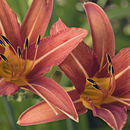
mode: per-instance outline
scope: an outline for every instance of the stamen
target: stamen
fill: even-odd
[[[90,83],[95,84],[96,82],[95,81],[91,79],[87,79]]]
[[[0,42],[1,46],[5,47],[6,46],[0,39]]]
[[[114,67],[112,65],[112,75],[114,75]]]
[[[28,38],[26,38],[25,43],[25,49],[28,49]]]
[[[17,50],[18,56],[21,58],[22,55],[20,47],[18,47]]]
[[[111,63],[109,66],[108,64],[108,73],[110,73],[110,75],[114,75],[114,68]]]
[[[12,63],[15,73],[16,71],[16,69],[13,58],[11,57],[10,56],[11,62]],[[6,48],[6,46],[3,42],[3,41],[0,40],[0,44],[5,48]],[[10,53],[8,49],[5,50],[9,53],[8,54]]]
[[[107,58],[109,64],[112,64],[112,62],[111,58],[109,54],[106,54]]]
[[[21,70],[22,66],[22,62],[21,59],[22,61],[21,56],[22,58],[21,48],[19,47],[17,47],[18,60],[18,66],[20,72]]]
[[[108,91],[110,95],[114,92],[115,88],[115,82],[114,69],[112,65],[113,64],[109,65],[108,69],[109,68],[108,72],[109,71],[110,78]]]
[[[110,65],[108,65],[108,73],[110,73],[112,69],[112,66]]]
[[[17,53],[13,46],[12,46],[10,42],[5,36],[1,35],[2,39],[6,42],[8,46],[10,46],[15,54],[17,55]]]
[[[26,38],[25,43],[25,62],[23,70],[20,75],[25,71],[27,63],[27,55],[28,43],[28,38]]]
[[[39,35],[36,45],[36,47],[39,47],[41,36]]]
[[[94,84],[93,87],[96,87],[94,88],[99,89],[99,86],[96,84]]]
[[[30,71],[29,72],[32,70],[35,64],[36,59],[37,55],[38,49],[40,42],[40,40],[41,36],[39,34],[39,36],[36,43],[36,48],[34,56],[33,62],[30,68]]]
[[[87,79],[87,81],[91,83],[93,87],[96,87],[94,88],[99,89],[99,87],[94,80],[90,79]]]
[[[38,84],[31,84],[26,81],[22,79],[30,88],[42,98],[45,100],[52,109],[56,115],[58,115],[57,111],[55,109],[48,100],[44,97],[43,96],[36,88],[31,85],[35,85],[34,86]]]
[[[2,39],[10,46],[11,43],[9,41],[5,36],[1,35]]]
[[[6,62],[7,62],[8,65],[11,72],[12,77],[13,75],[13,71],[11,65],[8,61],[6,57],[4,55],[0,54],[0,57]]]
[[[128,106],[130,106],[130,103],[123,101],[122,98],[114,97],[115,96],[110,96],[111,98],[124,104]]]
[[[123,70],[119,73],[115,75],[115,78],[116,80],[121,76],[127,71],[130,69],[130,64],[128,67]]]
[[[8,62],[7,58],[3,55],[1,53],[0,55],[1,57],[4,61]]]

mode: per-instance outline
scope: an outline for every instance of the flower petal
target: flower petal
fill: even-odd
[[[124,48],[118,52],[119,53],[112,58],[112,62],[114,67],[115,75],[117,75],[124,70],[129,66],[130,66],[130,47],[126,48]]]
[[[93,43],[93,48],[95,53],[96,53],[98,60],[99,64],[100,62],[100,67],[102,67],[106,61],[106,56],[107,52],[110,56],[114,56],[115,50],[115,45],[114,34],[110,23],[109,20],[103,10],[97,5],[91,2],[88,2],[84,4],[84,7],[87,15],[91,30],[92,37]]]
[[[21,28],[21,32],[24,39],[28,37],[29,41],[29,43],[31,43],[37,39],[38,35],[44,35],[45,32],[49,22],[51,16],[53,3],[53,0],[33,0],[32,4],[29,10],[28,11],[26,16],[22,24]]]
[[[115,91],[113,95],[119,97],[130,99],[130,57],[129,59],[130,55],[130,46],[129,48],[125,48],[119,51],[119,52],[112,60],[114,68],[115,73],[116,85]]]
[[[72,102],[71,98],[69,96],[65,90],[54,81],[48,78],[45,77],[43,78],[43,77],[36,80],[31,81],[31,83],[33,87],[27,86],[31,88],[29,89],[34,92],[43,98],[44,100],[53,105],[58,109],[68,116],[69,117],[74,120],[78,120],[78,116],[73,103]]]
[[[126,122],[127,118],[127,115],[125,107],[121,107],[116,105],[108,104],[110,105],[106,105],[102,108],[99,108],[93,107],[93,115],[102,119],[111,127],[115,130],[121,130]]]
[[[86,78],[92,77],[95,73],[97,71],[98,67],[96,63],[96,59],[94,58],[93,53],[89,47],[84,43],[83,42],[79,44],[72,52],[60,65],[61,70],[66,74],[75,86],[79,93],[81,93],[84,89],[85,84],[86,82]]]
[[[130,91],[130,79],[129,81],[130,77],[130,57],[129,59],[130,55],[130,47],[128,48],[127,48],[120,50],[120,51],[112,60],[114,68],[115,73],[116,85],[117,87],[115,89],[115,93],[118,93],[118,96],[121,96],[124,92],[124,94],[129,91]]]
[[[20,117],[19,118],[17,123],[20,125],[26,126],[27,125],[32,125],[44,123],[53,121],[60,120],[66,118],[67,118],[67,116],[63,114],[63,113],[53,106],[56,110],[58,113],[58,115],[56,115],[48,104],[44,101],[41,102],[31,107],[22,113]]]
[[[18,24],[16,15],[14,13],[10,7],[8,5],[6,1],[7,0],[0,0],[0,34],[5,35],[10,41],[14,47],[17,47],[18,45],[20,46],[22,45],[22,41],[21,37],[19,24]]]
[[[7,82],[3,79],[0,79],[0,96],[8,95],[12,95],[13,94],[17,91],[20,89],[15,85],[15,84]]]
[[[19,118],[17,123],[20,125],[26,126],[27,125],[34,125],[38,124],[45,123],[58,120],[62,120],[68,118],[67,116],[55,107],[53,106],[56,110],[58,113],[58,115],[55,114],[48,104],[44,101],[41,102],[31,107],[22,113],[20,117]],[[82,107],[82,104],[80,103],[76,103],[75,106],[77,108],[77,112],[80,114],[82,114],[86,112],[86,109]]]
[[[60,18],[59,18],[57,22],[56,23],[52,25],[50,32],[50,35],[54,35],[59,32],[62,31],[66,30],[67,29],[69,28],[64,24]]]
[[[36,72],[38,74],[42,74],[48,72],[50,70],[52,66],[60,64],[68,55],[83,39],[87,34],[87,31],[79,28],[71,28],[66,30],[49,37],[42,40],[39,46],[37,57],[37,59],[35,63],[36,65],[32,72],[28,75],[30,76],[32,75],[34,79],[34,73],[36,76]],[[28,49],[28,57],[31,59],[33,59],[35,51],[35,45],[33,45],[29,48]]]

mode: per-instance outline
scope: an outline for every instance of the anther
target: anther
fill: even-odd
[[[21,57],[22,53],[21,54],[21,50],[19,46],[17,49],[18,56]]]
[[[114,76],[114,67],[112,65],[112,73]]]
[[[110,64],[108,67],[108,71],[110,74],[112,67]]]
[[[9,46],[10,44],[9,40],[5,37],[5,36],[1,35],[2,38]]]
[[[0,39],[0,43],[4,48],[6,46]]]
[[[26,38],[25,43],[25,49],[29,48],[28,47],[28,38]]]
[[[99,89],[99,86],[96,84],[94,84],[93,87],[96,87],[94,88]]]
[[[108,72],[112,74],[113,76],[114,74],[114,67],[111,65],[109,65],[108,68]]]
[[[41,36],[39,35],[37,40],[36,47],[38,47],[40,43]]]
[[[7,58],[3,55],[1,53],[0,56],[4,61],[8,62]]]
[[[109,54],[105,55],[107,56],[108,63],[111,64],[112,64],[111,58]]]
[[[97,83],[95,81],[91,79],[87,79],[90,83],[95,84]]]

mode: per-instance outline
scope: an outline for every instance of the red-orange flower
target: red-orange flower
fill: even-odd
[[[64,113],[69,117],[75,120],[79,120],[74,106],[67,92],[54,81],[46,77],[43,77],[43,74],[47,73],[52,67],[52,66],[60,64],[67,56],[79,43],[87,35],[87,31],[79,28],[68,28],[52,35],[44,38],[40,38],[45,32],[51,16],[52,8],[53,4],[53,0],[33,0],[32,4],[28,11],[22,24],[23,25],[18,24],[16,16],[7,3],[6,0],[0,0],[0,35],[1,33],[0,42],[0,58],[1,56],[0,63],[0,96],[7,95],[12,95],[21,88],[27,89],[35,93],[43,98],[48,104],[55,114],[58,114],[54,107],[60,111]]]
[[[130,48],[126,48],[121,50],[116,56],[115,53],[115,44],[113,31],[110,23],[107,17],[102,9],[94,3],[89,2],[84,4],[84,7],[87,14],[89,23],[90,25],[93,43],[93,51],[83,42],[79,44],[77,48],[73,50],[70,54],[63,62],[60,67],[63,71],[73,83],[75,87],[75,89],[69,92],[68,92],[71,97],[76,108],[79,115],[80,114],[85,113],[89,109],[93,111],[93,115],[98,117],[102,119],[115,130],[119,130],[123,128],[127,118],[127,112],[126,114],[127,109],[130,109],[130,58],[129,60],[130,54]],[[44,101],[35,106],[30,108],[29,110],[25,111],[19,120],[22,122],[23,120],[29,122],[28,117],[32,118],[36,115],[31,114],[39,110],[37,117],[40,113],[52,114],[52,110],[47,105]],[[67,117],[60,112],[59,111],[59,115],[55,116],[54,113],[51,118],[47,117],[39,117],[44,118],[45,122],[50,121],[54,121],[54,120],[66,118]],[[66,28],[64,24],[60,22],[60,23],[54,26],[53,31],[52,29],[53,34]]]

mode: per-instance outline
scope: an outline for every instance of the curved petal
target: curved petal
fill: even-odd
[[[116,86],[115,91],[113,95],[116,95],[114,96],[125,98],[130,99],[130,46],[129,48],[125,48],[119,51],[119,52],[112,60],[115,72]]]
[[[63,119],[67,118],[67,116],[63,114],[63,113],[53,106],[56,110],[58,113],[58,115],[56,115],[48,104],[44,101],[41,102],[31,107],[24,112],[23,112],[19,118],[17,123],[20,125],[26,126],[27,125],[32,125],[44,123],[54,121]]]
[[[38,95],[42,97],[47,103],[54,105],[54,106],[65,114],[72,119],[77,121],[78,120],[78,116],[75,108],[73,103],[72,102],[71,98],[69,96],[65,90],[54,81],[48,78],[45,77],[43,78],[43,77],[36,80],[31,81],[31,85],[33,86],[28,86],[28,89],[34,92]]]
[[[98,66],[96,62],[96,60],[93,55],[93,53],[89,47],[84,43],[83,42],[79,44],[72,52],[60,65],[61,70],[65,73],[75,86],[79,93],[81,93],[84,89],[85,84],[86,82],[86,78],[92,77],[94,75],[98,68]]]
[[[68,93],[72,100],[74,102],[80,98],[80,96],[79,92],[75,89],[74,90],[68,91]]]
[[[37,39],[38,35],[44,35],[45,32],[49,22],[51,16],[53,3],[53,0],[33,0],[32,4],[29,10],[28,11],[26,16],[22,24],[21,28],[21,32],[24,39],[28,37],[29,41],[29,43],[31,43]]]
[[[112,58],[112,62],[114,67],[115,75],[119,75],[119,73],[126,69],[129,65],[130,67],[130,47],[126,48],[124,48],[118,52],[119,53]]]
[[[0,31],[1,29],[0,33],[1,32],[0,34],[5,35],[10,41],[15,48],[19,45],[20,46],[22,46],[22,42],[23,44],[21,37],[19,24],[18,24],[16,15],[14,13],[10,7],[8,5],[6,1],[7,0],[0,0]]]
[[[104,63],[106,63],[106,56],[107,52],[110,56],[114,56],[115,50],[115,45],[114,34],[110,23],[109,20],[103,10],[97,5],[91,2],[88,2],[84,4],[84,7],[87,15],[91,30],[92,37],[93,43],[93,48],[95,53],[96,53],[98,60],[99,64],[100,62],[100,67],[103,67]]]
[[[18,88],[15,84],[7,82],[3,79],[0,79],[0,96],[8,95],[12,95],[13,94],[17,91],[19,90],[19,86]]]
[[[67,29],[69,28],[64,24],[60,18],[59,18],[57,22],[56,23],[52,25],[50,32],[50,35],[54,35],[59,32],[62,31],[66,30]]]
[[[83,39],[87,34],[87,31],[79,28],[71,28],[66,30],[49,37],[42,40],[41,39],[41,43],[40,43],[37,55],[37,58],[35,63],[36,65],[32,72],[29,75],[29,76],[33,76],[33,79],[35,75],[38,76],[35,74],[42,74],[48,72],[51,68],[52,66],[60,64],[69,54]],[[28,48],[28,57],[31,59],[33,59],[35,51],[35,45],[33,45]]]
[[[27,125],[34,125],[38,124],[45,123],[58,120],[62,120],[68,118],[67,116],[55,107],[53,106],[56,110],[58,113],[58,115],[55,114],[50,107],[45,101],[43,101],[31,107],[22,113],[20,117],[19,118],[17,123],[20,125],[26,126]],[[86,112],[86,109],[85,109],[81,107],[82,105],[78,103],[79,104],[75,104],[76,108],[77,108],[77,112],[80,114],[82,114]]]
[[[127,115],[125,107],[121,107],[116,105],[108,104],[110,105],[106,105],[102,108],[97,108],[93,106],[92,112],[93,110],[93,115],[102,119],[111,127],[115,130],[121,130],[125,124],[127,119]]]

